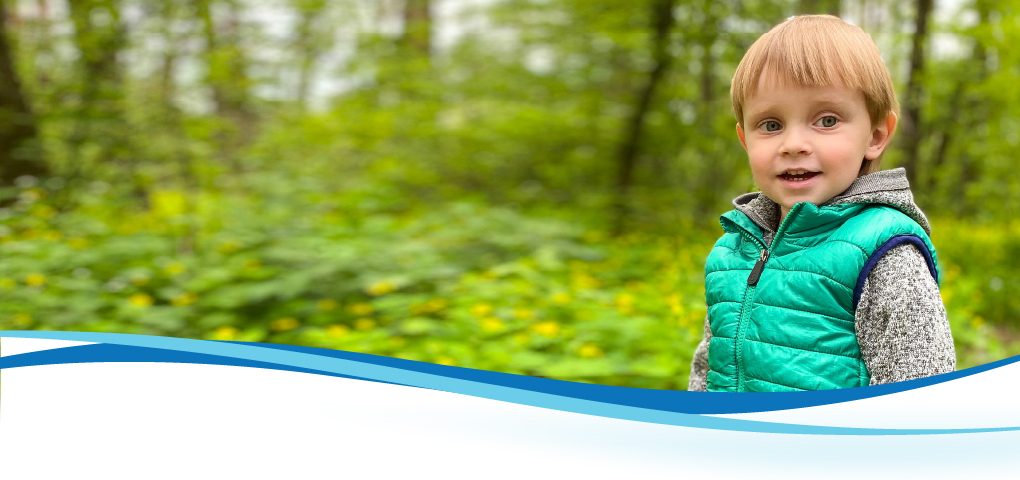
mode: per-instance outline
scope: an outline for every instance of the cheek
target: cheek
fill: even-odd
[[[755,174],[757,174],[761,171],[765,171],[769,170],[771,162],[771,157],[765,149],[759,148],[748,148],[748,156],[750,167]]]

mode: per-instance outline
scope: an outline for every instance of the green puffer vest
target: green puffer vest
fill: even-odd
[[[725,235],[716,243],[706,263],[706,297],[712,337],[709,346],[708,391],[796,391],[868,386],[870,378],[859,349],[855,331],[855,312],[865,280],[876,262],[890,249],[905,242],[915,244],[925,257],[932,275],[938,281],[936,252],[922,226],[898,210],[887,205],[859,203],[822,206],[806,202],[795,204],[781,224],[770,247],[765,246],[762,228],[736,209],[720,217]]]

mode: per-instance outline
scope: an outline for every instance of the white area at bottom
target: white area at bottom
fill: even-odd
[[[90,344],[95,342],[86,342],[25,338],[0,338],[0,356],[9,356],[19,354],[58,348]]]
[[[893,394],[836,404],[788,410],[755,413],[716,415],[722,417],[773,422],[829,426],[880,428],[915,428],[934,429],[1020,427],[1020,363],[1015,363],[947,382]]]
[[[863,474],[912,478],[1010,478],[1015,471],[1020,432],[894,437],[783,435],[718,431],[642,423],[557,411],[425,389],[307,374],[239,367],[146,363],[35,366],[3,370],[0,404],[0,471],[5,479],[70,478],[472,478],[674,478],[698,475],[704,478],[860,478]]]

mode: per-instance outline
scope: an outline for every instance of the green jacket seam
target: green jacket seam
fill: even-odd
[[[820,351],[816,350],[810,350],[802,348],[787,345],[783,345],[765,341],[748,338],[744,339],[752,342],[766,344],[784,348],[794,349],[811,353],[815,353],[853,359],[855,360],[859,360],[859,357],[846,355]]]
[[[769,268],[774,271],[781,271],[795,273],[806,273],[816,275],[827,279],[839,285],[844,287],[849,290],[853,291],[855,287],[848,286],[836,279],[824,274],[812,271],[804,270],[791,270],[779,268],[773,266]]]
[[[832,316],[827,314],[817,312],[809,311],[798,308],[780,306],[763,303],[759,301],[754,303],[757,305],[781,309],[788,310],[820,316],[844,322],[855,323],[855,319],[850,319],[850,320]]]
[[[750,375],[744,375],[755,380],[771,384],[793,389],[800,391],[807,391],[807,389],[797,387],[763,379]]]

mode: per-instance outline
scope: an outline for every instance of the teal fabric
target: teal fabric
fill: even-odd
[[[776,233],[757,285],[751,287],[747,280],[766,247],[761,227],[736,209],[721,216],[724,234],[715,245],[706,262],[706,298],[712,337],[708,352],[709,370],[707,378],[709,391],[792,391],[843,388],[869,385],[869,376],[858,346],[854,325],[854,290],[864,265],[885,242],[898,235],[912,235],[921,239],[937,265],[934,247],[922,227],[902,212],[888,205],[859,203],[818,206],[804,201],[793,206]]]

